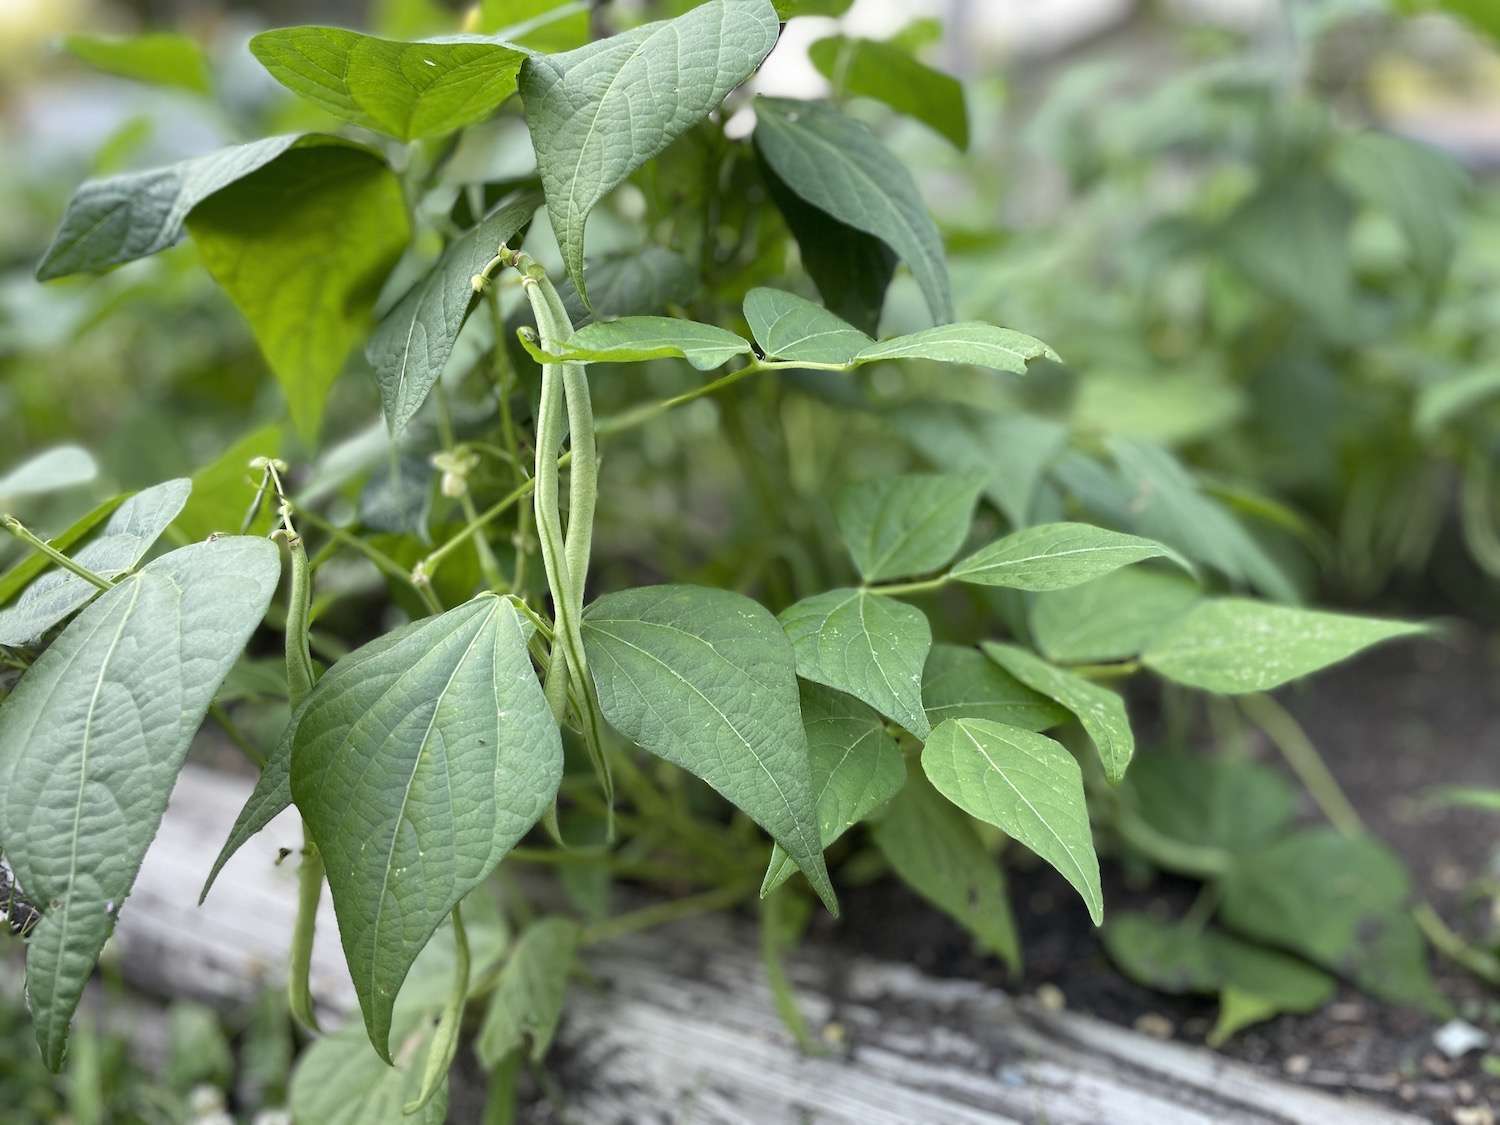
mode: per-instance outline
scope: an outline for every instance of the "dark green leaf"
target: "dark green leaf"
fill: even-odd
[[[1030,730],[1044,730],[1063,723],[1070,713],[1044,695],[1028,687],[976,649],[943,644],[933,646],[924,670],[923,697],[928,721],[935,727],[950,718],[982,718]]]
[[[675,252],[659,246],[647,246],[636,250],[623,251],[590,258],[588,265],[593,312],[586,308],[571,283],[565,279],[557,286],[571,320],[576,326],[585,325],[596,313],[599,318],[658,314],[691,301],[697,292],[698,275],[692,264]]]
[[[882,41],[834,35],[811,44],[808,56],[820,72],[834,84],[835,89],[850,95],[875,99],[935,130],[959,149],[967,149],[969,141],[968,117],[962,84],[951,76],[927,66],[902,47]]]
[[[38,1043],[50,1068],[62,1065],[69,1021],[157,828],[193,735],[218,689],[268,605],[281,574],[276,546],[264,539],[229,537],[176,550],[121,581],[86,609],[37,660],[0,708],[0,837],[17,880],[28,896],[46,907],[28,943],[27,988]]]
[[[561,1016],[568,981],[580,939],[579,925],[563,917],[545,918],[529,926],[512,949],[487,1008],[486,1015],[475,1046],[479,1057],[486,1069],[492,1069],[513,1051],[526,1050],[533,1063],[540,1063],[546,1055]]]
[[[1152,828],[1168,838],[1194,847],[1217,848],[1234,853],[1247,852],[1270,843],[1286,829],[1298,809],[1298,794],[1280,774],[1247,758],[1163,750],[1140,755],[1131,768],[1126,786],[1139,814]]]

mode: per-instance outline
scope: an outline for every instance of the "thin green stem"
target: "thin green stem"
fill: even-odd
[[[755,891],[755,883],[751,881],[731,884],[698,894],[644,908],[623,914],[586,928],[582,936],[582,945],[593,945],[684,919],[725,909],[749,897]]]
[[[1329,822],[1343,835],[1352,837],[1365,834],[1365,828],[1359,815],[1347,798],[1314,745],[1292,715],[1269,695],[1255,694],[1242,697],[1238,702],[1247,718],[1264,732],[1305,787]]]
[[[947,572],[930,579],[901,583],[894,583],[862,587],[868,592],[890,596],[899,596],[926,593],[942,589],[953,581],[953,576]]]
[[[440,440],[444,450],[450,457],[456,457],[458,453],[451,418],[451,413],[445,389],[440,378],[433,386]],[[480,534],[475,541],[482,575],[491,588],[497,592],[509,588],[486,536]],[[478,513],[472,497],[464,480],[463,490],[459,498],[461,507],[468,523],[477,519]]]
[[[433,614],[441,613],[442,609],[429,585],[416,581],[411,573],[394,560],[374,546],[338,527],[307,509],[302,509],[300,514],[303,519],[344,546],[362,555],[385,575],[409,587]]]
[[[263,769],[268,762],[264,753],[250,741],[238,727],[220,703],[210,703],[209,714],[234,745],[258,767]]]
[[[9,533],[32,549],[44,555],[54,563],[101,590],[108,590],[113,586],[110,581],[75,561],[30,531],[15,517],[7,514],[0,518],[0,523]]]
[[[1122,804],[1117,807],[1115,826],[1122,840],[1154,862],[1171,871],[1206,879],[1221,876],[1228,871],[1232,863],[1232,856],[1226,849],[1186,844],[1161,834],[1126,805]]]
[[[469,945],[459,905],[455,904],[451,914],[455,945],[455,967],[453,981],[430,1046],[418,1096],[403,1106],[403,1115],[415,1114],[429,1102],[442,1084],[457,1053],[459,1042],[464,1006],[468,996],[471,970]]]
[[[1428,940],[1439,953],[1492,986],[1500,986],[1500,960],[1483,949],[1467,942],[1447,925],[1429,903],[1422,902],[1412,908],[1412,916]]]

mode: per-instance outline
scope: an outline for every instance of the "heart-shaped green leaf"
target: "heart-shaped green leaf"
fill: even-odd
[[[921,62],[911,52],[894,43],[842,36],[834,36],[813,42],[807,53],[816,68],[845,94],[875,99],[931,128],[961,150],[966,150],[969,142],[968,114],[962,84],[956,79]]]
[[[180,548],[127,577],[89,606],[35,662],[0,708],[0,836],[19,887],[44,910],[27,946],[27,988],[38,1044],[50,1069],[62,1064],[70,1019],[160,822],[187,749],[215,693],[264,613],[280,577],[279,553],[269,540],[236,536]]]
[[[562,775],[561,737],[531,665],[526,646],[532,629],[503,598],[485,595],[411,628],[373,653],[356,653],[334,665],[318,682],[297,725],[291,764],[291,792],[325,864],[347,959],[371,1042],[388,1062],[392,1007],[401,984],[431,934],[467,892],[480,883],[551,805]]]
[[[874,342],[871,338],[820,305],[783,290],[760,287],[751,290],[745,297],[743,310],[755,338],[768,359],[849,365],[860,351]]]
[[[1121,567],[1152,558],[1168,558],[1188,569],[1188,564],[1171,549],[1151,540],[1078,523],[1048,523],[1026,528],[1005,536],[962,560],[952,568],[951,576],[967,583],[1033,591],[1050,591],[1076,586],[1111,573]]]
[[[869,480],[846,487],[835,498],[834,510],[841,534],[863,579],[868,583],[929,573],[949,562],[967,538],[984,477],[978,474],[908,474]]]
[[[761,605],[730,591],[688,586],[660,586],[634,589],[601,597],[586,610],[582,627],[587,661],[596,684],[601,708],[608,723],[644,749],[697,775],[763,827],[791,856],[831,911],[837,906],[823,859],[806,737],[799,710],[795,654],[775,619]]]
[[[569,974],[573,968],[580,937],[579,925],[568,918],[543,918],[528,927],[512,948],[489,1003],[476,1043],[477,1054],[487,1070],[492,1070],[514,1051],[525,1049],[533,1063],[540,1063],[546,1054],[562,1014]]]

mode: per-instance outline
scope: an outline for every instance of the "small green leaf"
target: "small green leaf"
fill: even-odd
[[[1491,400],[1500,399],[1500,369],[1482,368],[1458,374],[1442,381],[1422,386],[1417,395],[1413,421],[1417,432],[1425,438],[1435,438],[1446,424],[1471,417],[1473,411],[1482,410]]]
[[[65,553],[113,513],[131,495],[122,493],[99,504],[77,520],[62,532],[47,541],[52,548]],[[0,577],[0,605],[6,604],[52,565],[51,559],[37,551],[25,555]]]
[[[304,26],[265,31],[250,39],[250,51],[280,84],[338,118],[405,141],[443,135],[484,119],[517,90],[517,76],[527,52],[507,44],[475,38],[411,43],[392,41],[339,28]]]
[[[542,53],[553,54],[578,48],[589,41],[589,0],[480,0],[479,31]]]
[[[774,618],[761,605],[731,591],[687,586],[660,586],[634,589],[601,597],[584,612],[583,631],[586,654],[606,721],[642,748],[695,774],[762,826],[792,857],[831,912],[837,908],[822,854],[806,737],[800,716],[794,651]]]
[[[902,881],[969,931],[982,949],[996,954],[1016,973],[1021,969],[1021,950],[1006,891],[1003,872],[995,856],[985,848],[972,822],[939,795],[921,775],[913,774],[873,830],[874,842]]]
[[[870,337],[821,306],[794,294],[776,289],[760,287],[751,290],[746,296],[743,310],[756,341],[768,359],[847,365],[852,363],[856,355],[873,342]]]
[[[443,1125],[447,1118],[449,1091],[446,1077],[432,1099],[415,1114],[405,1115],[402,1107],[417,1098],[422,1082],[422,1060],[433,1031],[429,1023],[412,1015],[400,1022],[399,1066],[393,1068],[373,1052],[357,1023],[315,1040],[299,1058],[290,1083],[289,1104],[295,1120],[330,1125]]]
[[[548,1051],[562,1013],[568,979],[572,970],[581,934],[577,924],[565,918],[548,917],[531,924],[517,941],[503,968],[476,1041],[476,1051],[485,1069],[492,1069],[514,1051],[526,1049],[532,1063],[540,1063]]]
[[[283,425],[273,424],[253,430],[235,442],[216,459],[193,474],[191,494],[175,522],[175,529],[191,540],[205,539],[215,533],[238,531],[253,499],[261,474],[252,472],[250,464],[253,459],[263,457],[275,458],[281,455],[285,438]],[[268,533],[274,516],[274,505],[267,504],[247,532]]]
[[[1069,712],[1044,695],[1028,687],[976,649],[939,643],[933,647],[924,669],[923,698],[928,719],[934,727],[951,718],[980,718],[1037,731],[1046,730],[1067,720]]]
[[[325,864],[342,940],[370,1040],[388,1061],[392,1005],[413,961],[455,904],[483,880],[551,805],[562,775],[560,734],[532,669],[526,644],[533,628],[502,598],[484,595],[400,634],[338,662],[317,682],[296,729],[291,764],[291,792]]]
[[[840,532],[863,579],[869,583],[924,574],[938,569],[951,560],[967,538],[984,478],[976,474],[909,474],[862,481],[842,489],[835,499],[834,509]]]
[[[875,343],[861,351],[855,361],[860,364],[901,359],[922,359],[940,362],[985,367],[1004,372],[1024,374],[1030,361],[1041,358],[1061,363],[1060,357],[1044,343],[1020,332],[979,322],[964,322],[942,325]]]
[[[63,46],[73,56],[101,71],[159,86],[175,87],[205,94],[212,92],[207,62],[201,47],[187,36],[171,33],[150,33],[126,38],[112,38],[83,35],[64,36]]]
[[[1442,1014],[1448,1008],[1429,977],[1424,941],[1408,909],[1411,888],[1408,874],[1402,862],[1382,844],[1370,837],[1348,838],[1326,827],[1297,832],[1258,852],[1241,857],[1221,883],[1221,916],[1226,925],[1247,936],[1297,953],[1345,977],[1376,997]]]
[[[64,445],[43,451],[17,466],[0,479],[0,498],[5,500],[60,491],[93,481],[98,476],[98,465],[87,451],[76,445]]]
[[[1044,735],[984,719],[961,718],[944,721],[928,738],[922,752],[922,766],[929,780],[941,794],[972,816],[995,825],[1057,869],[1083,897],[1095,926],[1102,923],[1103,897],[1079,765],[1064,747]]]
[[[349,354],[368,329],[371,311],[387,274],[408,243],[407,211],[399,181],[381,158],[361,148],[327,145],[297,148],[217,192],[194,208],[187,224],[206,267],[245,316],[290,405],[292,418],[305,440],[316,437],[326,396]]]
[[[852,4],[853,0],[775,0],[774,6],[779,18],[784,21],[799,16],[820,16],[831,17],[843,15]]]
[[[524,228],[543,201],[536,192],[523,192],[497,204],[480,223],[452,242],[425,276],[413,286],[380,322],[366,344],[366,357],[375,370],[390,434],[398,437],[424,401],[447,364],[468,315],[479,298],[470,282],[495,254],[497,249]]]
[[[750,343],[737,335],[716,326],[666,316],[629,316],[614,320],[597,321],[580,329],[550,356],[536,346],[532,336],[523,333],[522,342],[538,362],[630,363],[663,358],[683,358],[699,371],[711,370],[738,356],[751,354]]]
[[[638,168],[714,110],[729,92],[751,75],[775,44],[780,24],[768,0],[711,0],[672,20],[653,22],[566,53],[528,58],[521,71],[520,88],[552,222],[569,276],[588,305],[584,273],[584,231],[588,214],[597,203]]]
[[[280,577],[279,553],[269,540],[228,537],[170,552],[108,590],[72,622],[26,673],[0,708],[0,833],[19,886],[44,909],[27,947],[27,991],[41,1054],[54,1072],[62,1063],[70,1020],[160,821],[189,745],[215,693],[263,615]]]
[[[1079,523],[1053,523],[1034,526],[1009,534],[957,563],[951,570],[952,577],[968,583],[1034,591],[1060,590],[1086,583],[1127,565],[1153,558],[1167,558],[1189,569],[1188,564],[1169,548],[1150,540]]]
[[[922,674],[932,642],[930,625],[921,610],[900,601],[860,589],[838,589],[800,601],[782,612],[780,619],[796,654],[796,669],[798,676],[851,694],[906,728],[919,739],[926,737],[930,729],[922,703]]]
[[[1160,750],[1138,756],[1128,776],[1127,789],[1141,818],[1164,837],[1195,847],[1216,848],[1239,854],[1267,845],[1284,832],[1298,809],[1298,794],[1281,774],[1248,758]]]
[[[808,54],[815,67],[844,94],[878,100],[900,113],[923,123],[964,151],[969,143],[968,115],[962,84],[955,78],[925,65],[902,47],[882,41],[834,35],[811,44]]]
[[[71,198],[52,243],[35,271],[38,280],[48,280],[79,272],[93,271],[154,254],[177,243],[187,216],[196,206],[228,186],[262,168],[296,146],[347,145],[337,138],[314,135],[283,135],[231,147],[164,167],[84,182]]]
[[[1203,595],[1195,582],[1183,575],[1131,566],[1071,589],[1042,593],[1034,599],[1030,620],[1032,632],[1041,651],[1051,660],[1068,664],[1123,660],[1137,656],[1155,636],[1199,601]]]
[[[1123,701],[1117,693],[1093,683],[1075,674],[1047,663],[1023,648],[995,642],[986,642],[981,646],[986,655],[1027,686],[1054,700],[1074,715],[1094,743],[1107,777],[1116,783],[1123,777],[1134,753],[1134,739]]]
[[[71,556],[74,561],[104,578],[116,579],[135,566],[181,511],[192,486],[187,479],[177,479],[145,489],[120,504],[103,528]],[[98,594],[97,588],[81,577],[60,568],[44,574],[26,588],[15,604],[0,610],[0,645],[19,646],[31,644]]]
[[[1237,598],[1217,598],[1203,601],[1157,636],[1141,659],[1147,666],[1167,679],[1206,691],[1230,694],[1266,691],[1339,662],[1371,646],[1393,638],[1420,635],[1429,630],[1420,624],[1314,611]]]
[[[826,103],[763,97],[756,99],[757,124],[753,138],[758,151],[784,184],[803,200],[842,223],[884,241],[913,270],[935,322],[946,323],[953,318],[952,297],[942,239],[908,170],[878,140],[867,126]]]
[[[890,800],[900,789],[907,776],[900,748],[877,713],[848,695],[818,685],[800,684],[802,721],[806,730],[822,847],[827,848],[854,825]],[[761,893],[764,898],[783,884],[796,868],[779,845],[774,848]]]

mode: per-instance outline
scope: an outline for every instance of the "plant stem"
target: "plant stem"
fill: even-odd
[[[291,948],[288,981],[288,1005],[294,1020],[308,1031],[319,1032],[310,987],[311,961],[315,937],[316,915],[322,892],[324,865],[319,852],[304,828],[304,845],[302,862],[298,874],[298,901]]]
[[[944,588],[952,581],[952,574],[945,573],[930,579],[910,582],[868,586],[863,588],[870,593],[894,596],[917,594],[935,591]]]
[[[1160,833],[1123,803],[1117,806],[1115,827],[1125,842],[1161,866],[1179,873],[1207,879],[1226,874],[1232,862],[1232,856],[1224,849],[1182,843]]]
[[[412,574],[394,560],[374,546],[336,526],[306,508],[300,510],[300,517],[343,545],[362,555],[386,576],[394,579],[409,587],[432,613],[437,614],[443,611],[430,586],[415,581]]]
[[[735,904],[750,896],[755,890],[755,882],[743,882],[724,886],[699,894],[651,906],[623,914],[586,928],[582,937],[582,945],[593,945],[704,913],[719,911]]]
[[[241,731],[221,705],[216,702],[210,704],[209,714],[238,749],[258,767],[263,769],[267,763],[266,756]]]
[[[1412,908],[1412,916],[1428,940],[1438,952],[1482,980],[1493,986],[1500,986],[1500,960],[1486,951],[1467,942],[1450,928],[1428,903],[1422,902]]]
[[[78,563],[30,531],[15,516],[5,515],[0,518],[0,525],[16,538],[34,550],[44,555],[57,565],[62,567],[101,590],[109,590],[114,583]]]
[[[1268,694],[1254,694],[1243,697],[1238,701],[1247,718],[1264,732],[1305,787],[1329,822],[1343,835],[1352,837],[1364,834],[1365,828],[1359,815],[1345,795],[1314,745],[1294,718]]]

